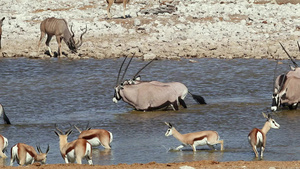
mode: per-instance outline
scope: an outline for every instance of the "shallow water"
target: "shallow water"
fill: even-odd
[[[203,96],[207,100],[208,105],[197,105],[189,94],[185,100],[189,108],[176,111],[139,112],[121,101],[117,104],[112,103],[113,87],[115,85],[118,68],[123,59],[87,60],[62,60],[58,59],[42,60],[32,60],[23,58],[13,59],[1,58],[0,63],[0,72],[1,96],[0,100],[13,125],[0,125],[0,133],[9,139],[9,148],[6,154],[10,155],[10,147],[19,142],[23,142],[34,146],[39,143],[44,151],[49,143],[50,149],[47,160],[48,164],[65,163],[59,152],[58,137],[53,133],[55,123],[64,130],[68,129],[70,124],[76,124],[83,129],[89,121],[91,128],[102,128],[111,131],[115,137],[112,144],[113,149],[108,151],[100,147],[93,150],[93,160],[94,164],[108,165],[122,163],[145,163],[153,161],[164,163],[173,162],[207,160],[230,161],[244,160],[248,161],[256,160],[246,137],[253,127],[261,128],[265,121],[260,113],[270,107],[275,66],[276,62],[271,60],[238,59],[234,60],[204,59],[195,59],[199,63],[191,63],[187,60],[177,61],[155,61],[141,73],[143,80],[176,81],[184,83],[192,93]],[[271,114],[282,127],[278,130],[269,130],[264,160],[274,160],[283,161],[300,159],[300,149],[298,141],[300,136],[300,110],[292,111],[284,110]],[[217,151],[212,151],[206,146],[198,147],[199,151],[194,154],[191,148],[187,147],[182,151],[167,151],[178,146],[180,142],[173,137],[165,137],[165,133],[168,127],[162,122],[171,122],[179,132],[185,133],[203,130],[216,130],[224,141],[225,152],[219,152],[220,146],[216,146]],[[146,62],[134,59],[128,71],[126,79],[132,77]],[[282,61],[285,63],[278,66],[278,70],[288,71],[288,61]],[[76,139],[79,133],[75,130],[70,136],[69,141]],[[6,164],[10,163],[8,158]]]

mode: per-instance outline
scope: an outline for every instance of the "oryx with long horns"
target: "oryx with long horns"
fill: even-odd
[[[281,43],[280,44],[281,46],[288,56],[294,65],[294,68],[292,65],[290,71],[284,74],[279,75],[276,79],[274,83],[274,87],[273,91],[272,102],[271,111],[275,111],[281,106],[287,106],[291,109],[296,109],[300,100],[300,69],[297,64],[294,60],[288,53]],[[299,50],[300,52],[300,47],[298,42],[297,42]]]
[[[126,57],[123,62],[119,70],[118,74],[117,83],[115,88],[115,92],[113,100],[116,103],[121,99],[132,106],[137,110],[154,110],[171,106],[175,110],[179,110],[178,106],[181,104],[184,108],[186,106],[183,100],[187,94],[188,90],[184,84],[177,82],[169,83],[151,82],[147,82],[131,83],[129,79],[129,81],[122,81],[130,63],[132,59],[132,57],[126,67],[121,80],[119,80],[121,70],[124,63],[127,57]],[[140,70],[136,74],[133,79],[135,79],[137,74],[146,67],[145,66]],[[150,64],[153,60],[146,65],[146,66]]]
[[[38,52],[39,54],[40,44],[45,35],[47,34],[46,46],[48,47],[50,55],[52,56],[51,48],[49,46],[50,41],[52,37],[52,36],[56,36],[56,38],[58,45],[58,55],[60,56],[62,55],[61,46],[61,41],[63,40],[67,45],[70,50],[74,53],[76,53],[78,49],[82,44],[83,43],[82,38],[82,37],[87,31],[87,25],[85,29],[85,31],[80,35],[80,39],[76,44],[74,38],[74,33],[71,25],[71,33],[69,30],[68,25],[65,19],[59,19],[52,17],[53,18],[48,18],[42,21],[40,25],[41,36],[38,45]]]

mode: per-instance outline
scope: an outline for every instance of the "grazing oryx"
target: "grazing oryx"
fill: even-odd
[[[203,131],[191,133],[183,134],[179,133],[170,123],[165,122],[165,124],[169,127],[166,133],[165,134],[167,137],[172,135],[182,143],[183,144],[179,146],[175,149],[178,150],[179,150],[188,145],[192,147],[194,152],[196,152],[196,146],[200,146],[207,145],[211,148],[214,149],[214,145],[217,144],[221,144],[221,152],[223,149],[223,140],[219,140],[219,136],[217,132],[215,131]]]
[[[108,2],[107,10],[108,18],[112,19],[110,18],[112,18],[110,11],[110,9],[113,3],[120,4],[124,3],[123,4],[123,8],[124,8],[123,14],[123,18],[126,18],[125,14],[126,4],[129,3],[130,0],[106,0],[107,4]]]
[[[273,91],[272,102],[271,111],[275,111],[281,106],[287,106],[291,109],[296,109],[300,100],[300,87],[299,83],[300,79],[300,69],[296,63],[293,59],[288,53],[282,45],[281,42],[280,44],[293,63],[295,67],[290,66],[291,70],[285,74],[279,75],[276,79],[274,83],[274,87]],[[297,43],[299,48],[300,51],[300,48],[299,43]]]
[[[38,154],[33,147],[23,143],[18,143],[12,147],[11,150],[11,155],[10,166],[13,166],[14,161],[17,160],[17,163],[21,166],[25,165],[32,164],[35,162],[40,162],[43,164],[45,164],[46,163],[47,155],[49,151],[49,144],[45,153],[42,152],[39,146],[37,146]]]
[[[8,124],[12,124],[11,123],[4,110],[3,106],[0,104],[0,117],[3,113],[3,117],[4,123]]]
[[[3,137],[5,136],[0,135],[0,157],[5,158],[7,157],[5,153],[3,152],[5,152],[8,145],[8,141],[7,138]]]
[[[69,30],[66,20],[62,19],[58,19],[53,17],[52,18],[48,18],[42,21],[40,25],[41,36],[38,45],[38,52],[39,54],[40,44],[46,33],[47,35],[46,46],[48,47],[50,55],[52,56],[52,54],[51,50],[49,46],[50,41],[53,35],[55,34],[58,45],[58,55],[60,56],[62,55],[61,46],[61,41],[64,40],[64,41],[72,52],[76,53],[78,48],[82,45],[82,37],[87,31],[87,27],[86,27],[84,32],[81,34],[80,39],[76,44],[74,38],[74,33],[72,30],[72,25],[71,28],[71,33]]]
[[[263,115],[267,120],[264,125],[262,129],[255,128],[249,133],[248,138],[250,145],[251,145],[256,157],[258,157],[258,153],[257,148],[260,148],[260,155],[262,159],[263,157],[263,153],[265,149],[266,143],[266,135],[267,133],[271,128],[278,129],[280,128],[280,125],[272,118],[270,114],[268,114],[268,116],[264,113],[262,113]]]
[[[113,101],[113,102],[117,103],[121,99],[132,106],[137,110],[144,110],[142,111],[150,110],[154,110],[164,108],[170,106],[175,110],[178,110],[178,106],[180,103],[183,107],[187,107],[183,100],[188,92],[186,86],[181,83],[177,82],[168,83],[154,82],[156,81],[148,82],[139,82],[125,81],[119,84],[119,78],[122,67],[126,59],[125,58],[119,70]],[[130,60],[121,79],[123,78],[131,61]],[[203,100],[205,102],[203,98],[201,97]],[[135,75],[134,78],[135,80]]]
[[[1,48],[1,43],[2,29],[2,25],[3,21],[5,18],[4,16],[0,21],[0,50]]]
[[[102,129],[91,129],[87,127],[87,129],[82,131],[76,126],[74,124],[74,127],[78,130],[80,134],[78,137],[80,139],[85,139],[94,147],[101,145],[102,146],[106,149],[111,149],[111,147],[110,145],[113,140],[113,136],[112,133],[106,130]]]
[[[55,133],[59,138],[60,150],[62,157],[65,161],[65,163],[70,163],[68,162],[74,163],[76,159],[77,164],[82,164],[82,158],[84,158],[84,156],[87,160],[89,165],[93,165],[92,158],[92,147],[90,143],[84,139],[78,139],[68,143],[67,138],[72,132],[71,128],[65,132],[65,135],[56,125],[56,130],[58,131],[54,131]]]

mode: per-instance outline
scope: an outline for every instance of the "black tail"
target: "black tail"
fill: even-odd
[[[3,108],[3,119],[6,124],[11,124],[11,123],[4,110]]]
[[[189,92],[189,94],[191,94],[194,100],[200,104],[207,104],[202,96],[198,95],[195,95]]]

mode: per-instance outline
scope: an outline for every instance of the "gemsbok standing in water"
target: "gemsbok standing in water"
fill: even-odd
[[[0,21],[0,50],[1,48],[1,44],[2,30],[3,21],[5,18],[4,16]]]
[[[71,128],[64,133],[56,126],[55,125],[56,129],[55,133],[59,138],[59,143],[61,155],[64,160],[65,160],[65,163],[70,163],[68,162],[74,163],[76,160],[77,164],[82,164],[82,158],[86,158],[88,162],[89,165],[93,165],[92,158],[92,146],[87,140],[83,139],[78,139],[71,142],[68,142],[67,139],[68,137],[72,132]]]
[[[122,76],[121,80],[119,80],[121,70],[124,63],[125,64],[126,56],[119,70],[114,95],[113,102],[117,103],[121,99],[132,106],[137,110],[147,111],[150,110],[155,110],[171,106],[174,110],[178,110],[180,104],[186,108],[186,105],[183,99],[184,99],[188,92],[186,86],[181,83],[177,82],[167,83],[163,83],[155,81],[149,82],[139,82],[131,83],[130,80],[122,82],[123,78],[132,59],[131,58]],[[198,102],[204,104],[206,104],[202,96],[197,96]],[[192,97],[195,99],[196,94]],[[144,66],[142,69],[146,67]],[[146,66],[150,63],[149,62]],[[139,72],[142,70],[138,71]]]
[[[7,155],[3,152],[5,152],[8,145],[8,139],[5,137],[1,135],[0,136],[0,157],[5,158],[7,158]]]
[[[113,3],[120,4],[124,3],[123,4],[123,9],[124,7],[123,12],[123,18],[125,19],[126,17],[125,12],[126,8],[126,4],[129,3],[130,0],[106,0],[107,4],[108,4],[107,9],[107,14],[109,19],[113,18],[112,17],[110,11],[110,9]]]
[[[248,140],[255,154],[255,156],[257,159],[259,155],[257,149],[258,148],[260,148],[260,157],[263,158],[263,153],[265,149],[266,143],[266,139],[267,139],[266,135],[267,133],[271,128],[278,129],[280,128],[280,125],[272,118],[270,114],[266,115],[265,113],[262,113],[263,115],[267,120],[264,125],[262,129],[255,128],[251,130],[251,131],[248,135]]]
[[[288,106],[290,110],[291,109],[296,109],[300,100],[300,69],[294,60],[288,53],[282,45],[280,42],[280,44],[283,49],[291,60],[293,62],[294,66],[290,66],[291,70],[288,72],[284,74],[279,75],[276,79],[274,83],[274,87],[273,91],[272,102],[271,110],[274,111],[279,110],[277,109],[281,106]],[[298,42],[298,47],[300,52],[300,47]]]
[[[113,140],[113,136],[112,133],[104,129],[90,129],[87,125],[86,130],[81,130],[76,126],[74,124],[74,127],[78,130],[80,134],[78,137],[80,139],[85,139],[94,147],[96,147],[100,145],[104,147],[106,149],[111,149],[111,145],[110,145]]]
[[[186,146],[191,146],[194,152],[196,152],[196,146],[200,146],[207,145],[212,149],[215,150],[214,145],[219,144],[221,144],[221,151],[225,150],[224,149],[223,142],[224,144],[223,140],[220,140],[220,138],[217,132],[215,131],[201,131],[192,133],[182,134],[178,132],[172,124],[165,122],[165,124],[169,127],[166,133],[165,134],[167,137],[172,135],[183,144],[174,149],[179,150]]]
[[[40,49],[40,44],[45,35],[47,34],[46,46],[48,47],[50,55],[53,56],[51,49],[49,46],[50,41],[53,35],[54,36],[55,34],[58,45],[58,55],[62,57],[61,44],[62,39],[67,45],[70,50],[74,53],[76,53],[78,49],[82,44],[82,36],[87,32],[87,28],[86,26],[85,31],[81,34],[80,39],[76,44],[74,38],[74,33],[71,25],[71,33],[69,30],[68,25],[65,19],[59,19],[52,17],[53,18],[48,18],[42,21],[40,25],[41,36],[38,45],[38,54]]]
[[[37,146],[38,154],[33,147],[23,143],[18,143],[12,147],[11,150],[11,157],[10,166],[13,166],[15,159],[20,166],[32,164],[35,162],[40,162],[43,164],[45,164],[46,163],[47,155],[49,151],[49,144],[45,153],[42,152],[39,146]]]

